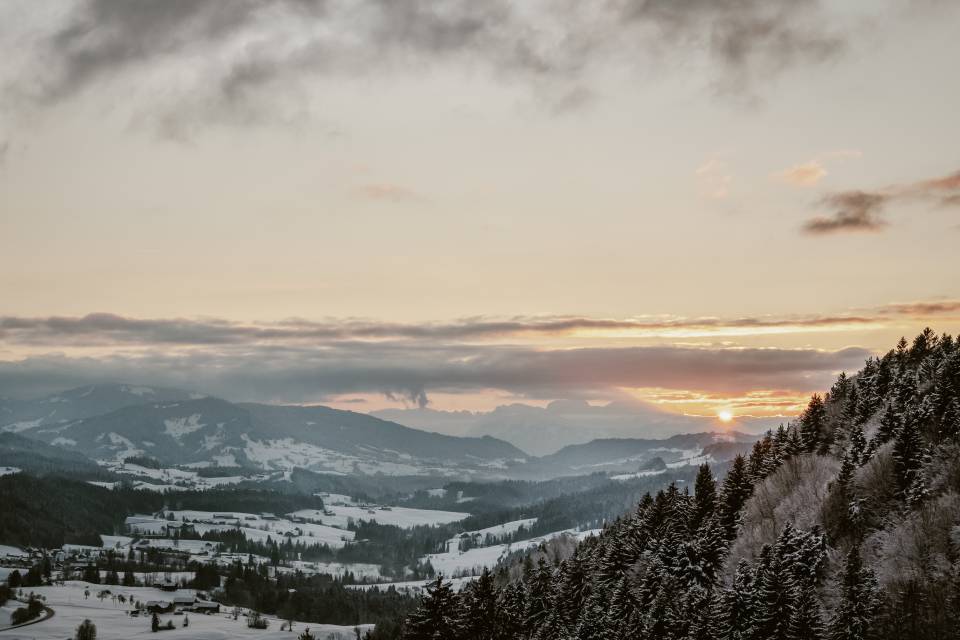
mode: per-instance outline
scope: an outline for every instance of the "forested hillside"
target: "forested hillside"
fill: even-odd
[[[903,340],[883,357],[870,359],[856,376],[840,376],[827,394],[813,397],[802,416],[759,441],[747,457],[737,457],[722,482],[704,465],[691,493],[674,485],[640,501],[637,507],[564,556],[541,554],[538,564],[528,563],[519,580],[507,569],[483,576],[457,594],[441,578],[431,586],[418,611],[405,622],[403,638],[590,640],[629,638],[712,640],[921,639],[960,638],[960,344],[927,329],[910,344]]]

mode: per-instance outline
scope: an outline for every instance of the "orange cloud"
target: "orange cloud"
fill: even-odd
[[[789,183],[798,186],[812,186],[818,183],[828,173],[821,163],[816,160],[812,160],[808,162],[795,165],[778,174],[780,178]]]

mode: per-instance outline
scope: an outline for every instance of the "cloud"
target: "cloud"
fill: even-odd
[[[829,160],[857,158],[862,157],[862,152],[855,150],[845,150],[841,149],[824,153],[809,161],[793,165],[787,169],[775,174],[777,178],[793,185],[803,187],[813,186],[820,182],[828,173],[824,165]]]
[[[892,303],[880,308],[880,312],[884,314],[918,317],[926,317],[937,314],[947,314],[960,312],[960,300],[940,300],[938,301],[924,301],[901,303]]]
[[[805,232],[815,235],[822,235],[843,232],[872,232],[882,230],[887,224],[882,214],[891,205],[917,203],[938,207],[960,207],[960,171],[945,176],[911,183],[895,185],[873,191],[850,190],[830,194],[821,200],[820,204],[833,210],[829,215],[813,217],[802,226]]]
[[[10,354],[0,365],[0,389],[8,396],[36,396],[68,387],[100,382],[129,381],[190,388],[232,399],[292,402],[316,402],[344,394],[378,393],[426,406],[430,393],[477,393],[493,389],[524,397],[546,398],[577,397],[612,398],[620,388],[656,388],[734,394],[769,388],[803,393],[825,387],[838,370],[855,370],[869,354],[866,350],[760,349],[675,344],[668,346],[593,346],[592,337],[671,338],[693,335],[720,337],[887,326],[898,319],[914,321],[960,313],[960,299],[897,302],[848,314],[783,317],[696,318],[648,317],[619,319],[564,316],[465,319],[446,323],[405,324],[353,319],[314,321],[298,319],[267,323],[177,318],[140,319],[105,313],[74,317],[0,317],[0,346]],[[522,343],[523,338],[549,338],[572,334],[589,347],[567,348]]]
[[[297,319],[271,323],[243,323],[214,319],[140,319],[105,313],[97,313],[78,317],[0,317],[0,344],[52,347],[145,345],[150,346],[192,346],[258,344],[284,344],[352,340],[384,340],[453,341],[494,339],[511,336],[600,335],[609,334],[636,337],[669,337],[705,335],[748,335],[756,333],[789,333],[820,329],[829,330],[868,325],[877,320],[869,315],[849,315],[778,318],[773,317],[707,318],[610,319],[582,317],[544,317],[501,319],[471,318],[449,323],[402,324],[360,320],[336,320],[317,322]]]
[[[837,370],[857,368],[870,353],[862,348],[833,351],[774,349],[698,349],[678,347],[648,347],[541,350],[520,347],[459,345],[434,348],[417,345],[344,343],[333,347],[247,347],[243,349],[198,349],[180,353],[158,351],[118,354],[95,358],[37,355],[13,362],[0,362],[0,387],[11,396],[35,396],[67,387],[110,381],[135,381],[139,383],[185,387],[232,399],[291,402],[313,402],[338,394],[377,393],[406,398],[419,406],[427,405],[429,392],[462,393],[500,389],[520,396],[550,398],[590,393],[602,396],[622,387],[633,388],[650,387],[694,389],[732,393],[773,386],[809,391],[826,386]]]
[[[611,64],[652,65],[666,56],[704,61],[710,84],[739,92],[790,67],[820,62],[838,54],[847,44],[842,17],[827,13],[819,0],[614,0],[597,4],[557,0],[520,4],[502,0],[475,1],[383,0],[355,3],[332,0],[141,0],[137,2],[83,0],[49,16],[47,31],[24,43],[33,49],[7,92],[27,99],[27,107],[54,105],[113,84],[148,112],[143,118],[173,136],[206,123],[247,122],[310,111],[307,87],[321,79],[333,80],[372,73],[420,72],[434,65],[482,69],[496,79],[512,82],[550,97],[554,110],[566,110],[591,95],[588,79],[595,67]]]
[[[823,177],[827,175],[827,171],[819,161],[815,160],[795,165],[783,171],[779,175],[783,180],[797,186],[812,186],[819,182]]]
[[[335,344],[350,341],[404,341],[435,344],[468,341],[488,341],[511,337],[545,337],[558,336],[656,338],[714,337],[838,330],[876,326],[896,317],[915,319],[960,311],[959,300],[934,300],[891,304],[846,314],[799,316],[748,316],[728,318],[706,317],[695,318],[673,317],[602,318],[578,316],[548,316],[497,318],[475,317],[444,323],[405,324],[356,319],[334,319],[323,321],[293,319],[277,322],[239,322],[220,319],[159,318],[145,319],[106,313],[95,313],[82,316],[58,316],[38,317],[0,316],[0,344],[29,348],[174,347],[265,345]]]
[[[834,210],[830,216],[817,216],[807,221],[804,226],[804,230],[810,234],[820,235],[841,232],[850,232],[879,231],[887,224],[879,217],[883,207],[888,202],[888,198],[882,194],[859,191],[849,191],[829,195],[820,202]]]

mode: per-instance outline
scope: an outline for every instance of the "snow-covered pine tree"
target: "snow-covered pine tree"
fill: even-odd
[[[790,578],[777,547],[765,545],[761,552],[754,579],[753,624],[748,637],[752,640],[786,640],[789,621],[792,612],[791,605]]]
[[[436,640],[442,638],[460,638],[460,613],[458,609],[459,597],[453,590],[450,582],[444,582],[442,576],[438,576],[435,580],[426,587],[426,593],[421,600],[420,607],[407,619],[404,629],[403,640]]]
[[[484,569],[481,575],[465,587],[461,595],[461,599],[459,627],[462,640],[486,640],[494,638],[495,624],[497,617],[497,596],[493,578],[488,569]]]
[[[822,443],[825,437],[826,423],[827,418],[826,409],[822,397],[818,394],[814,394],[811,399],[807,407],[800,418],[800,433],[805,450],[809,452],[816,451]]]
[[[708,464],[703,464],[699,468],[695,483],[692,516],[690,522],[690,530],[695,531],[709,518],[713,515],[717,504],[717,492],[716,481]]]
[[[736,455],[724,481],[720,499],[720,521],[728,540],[735,537],[741,509],[753,492],[753,485],[748,472],[746,462],[742,455]]]
[[[863,565],[859,546],[854,546],[847,554],[840,582],[840,598],[829,624],[829,640],[864,640],[868,638],[876,616],[876,610],[879,603],[877,582],[871,571]]]

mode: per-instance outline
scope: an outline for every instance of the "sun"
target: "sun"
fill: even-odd
[[[729,410],[721,410],[717,412],[717,416],[720,421],[727,423],[732,421],[734,417],[733,413]]]

